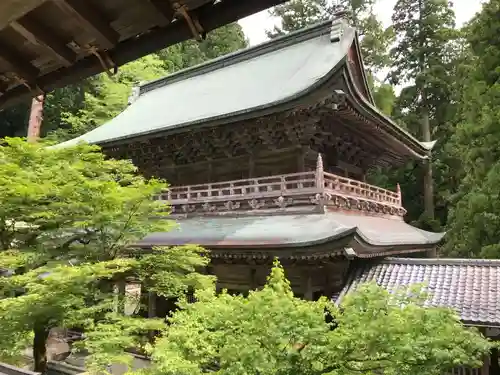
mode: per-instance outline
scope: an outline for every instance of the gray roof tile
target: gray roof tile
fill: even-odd
[[[500,260],[437,259],[394,258],[363,264],[353,270],[346,285],[340,294],[334,297],[339,303],[345,294],[356,289],[361,284],[367,282],[375,282],[379,285],[390,290],[403,286],[409,286],[413,284],[424,283],[429,297],[426,305],[433,306],[449,307],[455,309],[465,323],[490,326],[500,326]]]

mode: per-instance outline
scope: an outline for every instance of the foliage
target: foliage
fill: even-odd
[[[207,36],[205,40],[198,42],[191,40],[172,46],[166,48],[157,52],[158,57],[163,61],[164,69],[168,72],[175,72],[225,55],[247,47],[247,43],[244,34],[240,25],[235,22],[212,31]]]
[[[87,80],[88,84],[84,89],[84,98],[78,102],[73,102],[73,106],[62,106],[69,101],[69,96],[57,106],[61,122],[55,131],[49,133],[49,139],[60,141],[70,139],[85,133],[113,118],[126,108],[128,100],[132,87],[146,81],[150,81],[165,76],[169,74],[246,47],[247,43],[241,28],[238,24],[230,24],[213,31],[208,34],[206,39],[200,43],[190,40],[167,48],[129,63],[119,68],[118,73],[111,77],[104,73]],[[44,124],[44,128],[52,126]],[[49,96],[48,103],[52,102]]]
[[[391,116],[393,112],[396,99],[396,95],[393,87],[389,84],[382,84],[377,86],[373,92],[374,100],[377,107],[381,111],[387,116]]]
[[[50,327],[92,326],[96,320],[113,310],[112,297],[112,283],[129,275],[152,290],[171,296],[181,295],[189,289],[201,288],[211,283],[211,278],[200,275],[195,271],[207,263],[203,250],[195,246],[170,249],[157,249],[136,260],[130,246],[150,232],[168,231],[173,225],[166,217],[169,208],[164,203],[152,198],[168,186],[159,180],[147,180],[136,173],[136,168],[128,161],[118,161],[105,158],[98,147],[85,145],[65,148],[51,148],[27,143],[21,139],[7,138],[0,150],[0,197],[2,204],[0,211],[0,269],[6,270],[0,278],[0,357],[14,356],[16,349],[34,334],[34,342],[44,343]]]
[[[335,7],[327,0],[292,0],[287,3],[277,6],[270,11],[270,15],[279,18],[280,25],[276,25],[272,30],[268,30],[267,33],[268,37],[273,38],[284,35],[284,34],[301,29],[321,21],[324,21],[330,19]]]
[[[423,307],[425,295],[418,293],[418,289],[402,290],[392,294],[375,285],[369,284],[345,298],[339,308],[325,299],[313,302],[295,298],[278,262],[273,269],[264,288],[250,293],[248,297],[230,295],[224,292],[218,295],[211,291],[197,293],[198,302],[185,305],[169,319],[170,325],[152,349],[153,366],[145,372],[153,374],[198,374],[205,373],[230,374],[324,374],[331,373],[348,374],[371,373],[383,370],[386,374],[440,374],[456,365],[480,365],[491,344],[475,330],[464,328],[455,313],[448,309]],[[326,313],[334,319],[328,324]]]
[[[320,21],[324,21],[332,18],[332,14],[339,9],[345,9],[349,11],[349,17],[351,22],[356,28],[361,38],[360,47],[365,63],[373,77],[375,72],[386,67],[390,61],[388,53],[388,49],[393,40],[394,36],[391,28],[384,29],[383,25],[374,13],[373,8],[377,0],[342,0],[338,5],[333,5],[333,1],[323,0],[292,0],[284,4],[277,6],[270,11],[271,16],[279,18],[280,26],[275,26],[273,30],[268,30],[267,35],[272,38],[309,26]]]
[[[460,178],[460,186],[450,198],[455,207],[449,212],[449,232],[447,244],[444,250],[447,255],[496,258],[500,257],[500,206],[498,205],[500,173],[500,155],[498,145],[500,138],[500,114],[498,110],[500,103],[500,44],[494,37],[500,31],[500,1],[493,0],[483,5],[483,9],[465,29],[471,49],[470,65],[464,74],[463,91],[457,116],[460,120],[448,146],[448,150],[458,163],[456,173]]]
[[[0,243],[3,250],[35,251],[38,258],[51,257],[53,253],[67,257],[80,256],[93,260],[106,260],[115,258],[124,245],[151,232],[168,229],[171,224],[166,220],[161,220],[166,214],[164,204],[159,201],[152,201],[151,197],[166,188],[166,184],[158,180],[146,180],[136,173],[136,168],[129,161],[106,159],[96,146],[81,145],[69,148],[48,148],[41,145],[28,144],[21,139],[7,138],[0,150],[1,167],[0,172],[0,195],[2,202],[0,210]]]
[[[83,102],[80,109],[76,111],[70,108],[66,111],[61,111],[60,115],[63,121],[63,126],[51,133],[49,138],[58,141],[73,138],[95,128],[119,114],[126,107],[128,98],[131,92],[131,87],[142,81],[146,81],[155,79],[165,75],[162,61],[155,55],[150,55],[127,64],[121,67],[116,75],[111,77],[104,73],[97,76],[90,80],[92,86],[85,92]]]

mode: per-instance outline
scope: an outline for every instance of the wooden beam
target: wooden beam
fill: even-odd
[[[174,16],[175,12],[170,1],[168,0],[149,0],[150,2],[167,22],[167,24],[171,22]]]
[[[33,10],[48,0],[0,0],[0,30],[5,28],[12,22],[20,18],[26,14]]]
[[[78,0],[55,0],[54,2],[60,9],[73,16],[88,30],[94,35],[99,43],[101,48],[106,49],[110,49],[118,43],[119,39],[119,34],[110,26],[110,22],[96,9],[91,6],[88,0],[84,1]]]
[[[21,35],[31,43],[37,45],[41,45],[66,66],[70,66],[76,59],[76,54],[68,47],[55,35],[41,25],[34,21],[24,18],[9,24],[17,33]]]
[[[161,49],[186,40],[192,38],[191,32],[184,22],[174,22],[163,28],[158,28],[135,38],[131,38],[118,44],[113,50],[109,52],[111,58],[116,64],[121,65]],[[216,4],[208,3],[193,11],[198,18],[205,31],[208,32],[224,25],[279,4],[287,0],[256,0],[252,1],[230,0],[224,0]],[[58,69],[39,78],[39,86],[46,92],[58,87],[62,87],[79,80],[102,72],[102,67],[94,55],[77,61],[70,67]],[[0,97],[0,109],[31,97],[32,93],[22,86],[18,86],[7,91],[7,93]]]
[[[0,94],[2,94],[6,92],[8,88],[8,83],[0,79]]]
[[[10,46],[6,45],[0,41],[0,58],[6,62],[10,71],[16,74],[21,78],[29,82],[33,82],[37,77],[40,71],[28,62],[26,57],[23,56]]]

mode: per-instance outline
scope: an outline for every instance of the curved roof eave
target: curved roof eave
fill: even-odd
[[[139,242],[133,247],[144,248],[148,248],[156,246],[179,246],[193,243],[213,249],[236,248],[236,249],[255,248],[300,248],[305,247],[318,246],[329,243],[335,243],[344,244],[353,241],[358,244],[363,248],[367,248],[368,252],[356,253],[356,256],[362,258],[369,258],[391,253],[397,253],[418,252],[434,246],[438,244],[443,240],[445,233],[428,233],[433,235],[422,241],[408,242],[401,243],[396,240],[388,241],[378,241],[364,233],[364,230],[358,226],[344,226],[342,229],[331,235],[324,236],[303,240],[288,242],[278,239],[261,239],[255,238],[255,240],[243,239],[233,239],[221,238],[205,239],[201,238],[195,239],[182,237],[160,240],[148,239],[149,235]],[[413,229],[420,231],[417,227]]]
[[[437,142],[420,142],[408,132],[402,128],[391,119],[383,113],[366,99],[357,86],[354,81],[351,69],[347,65],[347,80],[348,88],[351,92],[361,107],[366,109],[371,116],[380,120],[390,130],[394,130],[398,138],[414,156],[420,159],[425,159],[429,158],[429,153]],[[413,147],[408,147],[408,145],[413,145]]]
[[[298,91],[292,93],[278,100],[260,105],[201,119],[180,123],[166,127],[153,129],[123,136],[118,136],[102,140],[93,141],[88,139],[88,135],[97,131],[105,126],[109,126],[119,118],[128,114],[140,101],[145,99],[149,93],[145,93],[144,96],[139,98],[116,117],[108,122],[93,130],[81,136],[57,145],[59,147],[69,146],[74,145],[80,142],[87,142],[93,144],[104,145],[123,142],[133,138],[150,136],[154,134],[166,133],[196,126],[218,123],[220,124],[248,119],[278,112],[292,108],[298,101],[308,97],[317,91],[326,86],[345,63],[348,50],[354,39],[355,31],[353,28],[347,28],[344,34],[338,42],[329,42],[341,51],[335,64],[327,71],[306,87]],[[325,27],[331,24],[331,22],[325,22],[305,30],[303,30],[283,37],[281,42],[286,46],[275,47],[276,50],[284,48],[288,45],[294,45],[288,41],[293,35],[302,35],[301,42],[324,36],[328,36],[330,31],[330,27]],[[267,47],[272,46],[275,41],[266,42],[264,47],[260,46],[254,47],[250,50],[261,51]],[[240,53],[230,54],[230,58],[236,57]],[[222,64],[225,60],[224,56],[217,63]],[[199,69],[199,67],[195,67],[191,69]],[[153,82],[161,81],[162,79]],[[249,53],[245,51],[242,53]]]

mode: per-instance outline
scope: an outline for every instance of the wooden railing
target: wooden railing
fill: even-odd
[[[313,193],[317,191],[316,184],[315,172],[305,172],[303,173],[296,173],[274,176],[237,180],[223,182],[184,186],[176,187],[171,187],[167,193],[162,195],[161,199],[169,200],[172,204],[188,202],[206,202],[233,199],[249,199],[274,196],[300,194],[309,192]]]
[[[324,172],[324,184],[327,191],[332,191],[337,192],[348,197],[354,197],[361,198],[375,202],[385,203],[399,207],[401,204],[401,194],[398,186],[398,191],[394,192],[362,182],[333,174]]]
[[[308,194],[332,194],[348,198],[355,198],[391,206],[397,208],[401,207],[401,193],[399,187],[396,192],[391,191],[359,181],[329,173],[323,171],[322,161],[319,156],[316,171],[295,173],[273,176],[194,185],[172,187],[158,198],[169,201],[172,205],[198,203],[206,203],[245,199],[256,199],[270,197],[290,196]]]

